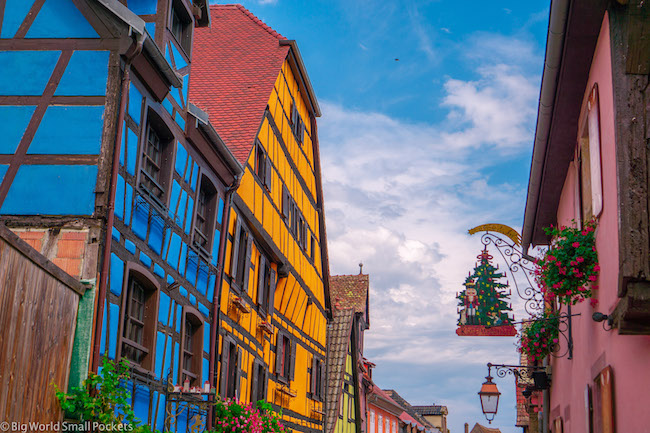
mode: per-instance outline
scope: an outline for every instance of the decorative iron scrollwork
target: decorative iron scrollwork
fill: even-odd
[[[544,310],[544,296],[535,283],[534,278],[534,258],[522,252],[512,243],[490,232],[486,232],[481,237],[482,244],[486,246],[494,245],[508,267],[514,283],[517,294],[524,302],[524,307],[527,314],[532,315],[537,315]]]

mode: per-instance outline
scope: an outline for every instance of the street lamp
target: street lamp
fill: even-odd
[[[480,398],[483,413],[490,424],[497,412],[499,397],[501,393],[499,392],[496,384],[492,382],[492,378],[489,372],[487,377],[486,375],[486,382],[483,383],[480,391],[478,394]]]
[[[534,383],[532,390],[541,390],[550,388],[550,377],[545,371],[546,367],[538,366],[511,365],[487,363],[488,373],[486,380],[482,385],[479,395],[481,402],[482,410],[489,423],[494,419],[497,411],[500,393],[497,388],[496,384],[492,382],[491,368],[495,367],[497,376],[502,378],[509,374],[514,375],[517,379],[526,378],[533,379]]]

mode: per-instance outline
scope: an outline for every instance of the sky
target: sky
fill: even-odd
[[[372,378],[381,389],[395,389],[412,404],[441,404],[449,407],[448,423],[451,433],[462,433],[464,422],[486,424],[477,394],[487,372],[486,363],[519,363],[513,337],[459,337],[455,334],[457,315],[455,298],[482,247],[479,237],[467,235],[467,230],[482,223],[499,222],[521,231],[531,156],[548,21],[549,1],[363,0],[252,0],[241,3],[286,38],[296,39],[322,110],[322,117],[318,120],[331,274],[356,274],[362,261],[364,273],[370,274],[370,328],[366,333],[365,357],[376,364]],[[514,380],[510,377],[495,380],[502,393],[497,416],[491,425],[506,433],[522,431],[515,427]],[[512,298],[517,314],[522,303]]]

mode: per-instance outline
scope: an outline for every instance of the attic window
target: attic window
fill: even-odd
[[[291,102],[291,128],[294,135],[299,145],[303,145],[304,137],[305,125],[302,120],[299,113],[297,108],[295,102]]]
[[[192,27],[192,20],[190,15],[184,6],[181,1],[174,1],[171,8],[170,16],[170,30],[176,41],[182,50],[189,56],[191,49]]]

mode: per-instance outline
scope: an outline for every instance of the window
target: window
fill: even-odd
[[[323,373],[324,371],[323,360],[315,356],[314,357],[312,362],[311,377],[311,382],[312,398],[323,402],[324,375]]]
[[[214,220],[217,194],[216,190],[210,181],[203,177],[198,194],[196,205],[196,212],[194,236],[194,244],[208,254],[211,249],[211,245],[214,229]]]
[[[352,396],[348,396],[348,412],[347,416],[349,421],[354,421],[354,398],[353,400]]]
[[[390,420],[387,418],[384,419],[385,423],[385,431],[386,433],[390,433]]]
[[[286,186],[284,184],[282,187],[282,214],[285,220],[290,224],[290,220],[292,211],[292,199]]]
[[[160,206],[165,207],[166,196],[169,172],[169,162],[173,136],[164,124],[162,120],[151,110],[148,115],[148,123],[146,129],[146,134],[141,151],[140,182],[140,188]]]
[[[192,25],[192,19],[180,0],[178,0],[173,2],[171,10],[170,25],[170,30],[179,46],[184,50],[186,54],[189,54],[191,49]]]
[[[224,398],[234,398],[238,397],[238,392],[240,376],[241,351],[237,346],[234,340],[230,337],[223,337],[223,343],[221,356],[220,385],[220,395]]]
[[[291,128],[294,135],[299,144],[301,145],[303,144],[304,136],[305,126],[301,118],[297,108],[295,102],[292,102],[291,107]]]
[[[276,283],[276,271],[271,266],[269,261],[264,254],[260,253],[258,277],[258,297],[257,301],[261,312],[263,315],[272,314],[275,287]]]
[[[185,307],[182,337],[183,338],[182,345],[183,348],[182,353],[183,358],[182,362],[181,383],[185,383],[185,379],[189,379],[191,386],[201,386],[200,380],[203,355],[203,329],[201,317],[198,311],[191,307]]]
[[[129,276],[126,289],[123,296],[123,303],[122,336],[120,344],[120,356],[127,359],[140,368],[149,371],[153,370],[154,344],[156,321],[155,313],[156,309],[158,288],[152,277],[145,276],[147,271],[142,268],[142,273],[133,269],[135,267],[140,268],[139,265],[130,264]]]
[[[276,373],[280,381],[286,384],[293,379],[295,364],[295,346],[287,333],[280,331],[278,334],[276,349]]]
[[[578,164],[580,188],[580,201],[581,221],[587,221],[595,216],[599,216],[602,211],[603,203],[601,169],[600,140],[599,113],[598,88],[595,84],[590,94],[587,106],[586,118],[583,127],[583,131],[579,141],[578,158],[579,162]]]
[[[384,433],[383,424],[383,418],[381,414],[379,414],[378,419],[378,433]],[[388,433],[387,431],[386,433]]]
[[[256,145],[255,173],[267,190],[271,191],[272,187],[272,166],[271,161],[259,140],[257,140]]]
[[[392,431],[393,433],[397,433],[397,425],[395,420],[393,420],[392,423]]]
[[[594,433],[609,433],[614,432],[615,424],[615,409],[616,407],[614,399],[613,372],[611,366],[607,366],[595,377],[592,394],[592,401],[591,422]]]
[[[253,364],[251,398],[251,402],[256,402],[262,400],[266,401],[267,383],[267,371],[265,365],[261,361],[256,359]]]
[[[370,412],[370,429],[368,433],[375,433],[376,429],[375,422],[375,412],[376,411],[372,410]]]
[[[250,267],[250,262],[252,246],[252,238],[243,225],[239,217],[236,222],[233,243],[231,261],[231,276],[233,285],[236,290],[241,290],[246,292],[248,288],[248,275]]]

